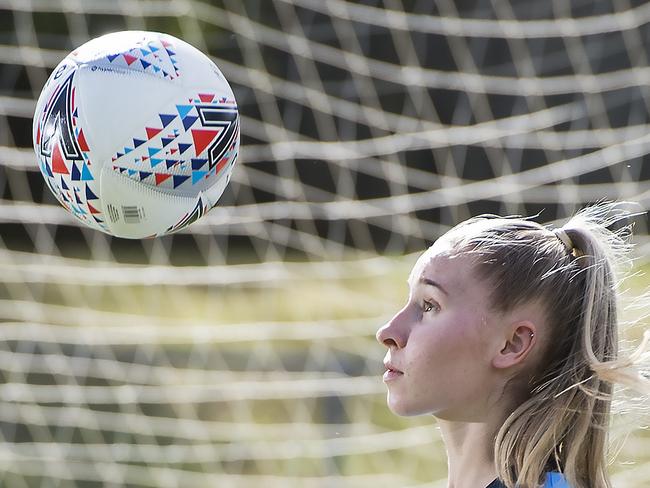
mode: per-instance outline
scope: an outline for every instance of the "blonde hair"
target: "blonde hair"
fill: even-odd
[[[608,230],[628,218],[629,214],[615,204],[601,203],[584,209],[555,231],[527,219],[484,216],[471,219],[452,229],[448,235],[456,252],[474,254],[479,276],[491,283],[494,308],[500,311],[506,311],[526,302],[536,301],[544,306],[551,337],[537,371],[526,382],[525,400],[509,415],[495,438],[495,462],[499,477],[508,488],[535,488],[542,484],[547,471],[562,471],[572,488],[610,488],[606,459],[613,385],[619,383],[650,395],[650,381],[639,372],[641,362],[648,359],[647,347],[650,340],[650,331],[646,331],[642,345],[628,358],[619,358],[617,305],[618,299],[616,269],[627,258],[631,228],[628,224],[616,231]]]

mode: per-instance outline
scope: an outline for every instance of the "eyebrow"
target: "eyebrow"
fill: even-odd
[[[423,277],[420,279],[420,283],[438,288],[440,290],[446,295],[448,295],[448,293],[445,289],[445,288],[435,281],[432,280],[428,278]]]

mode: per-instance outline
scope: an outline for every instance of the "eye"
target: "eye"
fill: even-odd
[[[427,300],[423,300],[423,311],[426,313],[432,311],[436,311],[436,312],[440,311],[440,306],[435,302]]]

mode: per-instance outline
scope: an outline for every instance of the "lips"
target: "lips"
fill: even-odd
[[[405,374],[395,366],[389,361],[384,361],[384,365],[386,370],[383,376],[384,382],[392,381],[398,379]]]

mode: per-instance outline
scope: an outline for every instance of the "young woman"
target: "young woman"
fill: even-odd
[[[448,454],[448,488],[547,488],[610,488],[605,456],[607,446],[612,386],[617,381],[650,394],[650,382],[638,370],[650,338],[647,331],[642,344],[628,359],[618,357],[617,302],[615,267],[629,248],[625,241],[629,228],[613,233],[607,227],[625,217],[613,204],[598,204],[577,214],[564,227],[553,230],[529,220],[486,216],[470,219],[445,234],[419,258],[409,277],[409,298],[405,306],[377,333],[377,340],[388,348],[385,361],[389,409],[401,416],[431,414],[437,418]]]

